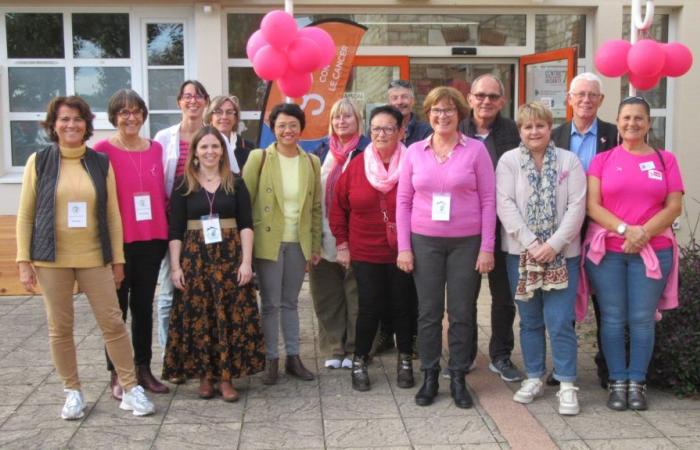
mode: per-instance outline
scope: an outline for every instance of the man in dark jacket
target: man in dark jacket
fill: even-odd
[[[407,147],[414,143],[425,139],[432,133],[432,129],[428,123],[418,120],[416,116],[413,112],[413,108],[415,103],[415,95],[412,85],[407,80],[394,80],[389,85],[387,93],[388,97],[388,103],[400,110],[404,118],[402,125],[405,130],[403,142]]]
[[[470,116],[460,124],[460,131],[468,136],[482,141],[490,154],[494,169],[500,157],[507,151],[519,146],[520,140],[518,128],[513,120],[501,116],[500,112],[506,102],[503,85],[500,79],[489,73],[478,77],[472,82],[471,89],[467,99],[471,108]],[[491,313],[491,328],[492,332],[489,346],[490,370],[500,375],[504,381],[518,381],[522,379],[522,375],[510,359],[514,346],[513,326],[516,309],[507,278],[505,254],[501,249],[501,224],[497,221],[496,240],[494,251],[495,268],[488,274],[489,286],[492,298]],[[476,325],[473,340],[473,354],[476,355],[477,345]],[[476,310],[472,316],[476,318]],[[474,307],[476,309],[476,297]]]

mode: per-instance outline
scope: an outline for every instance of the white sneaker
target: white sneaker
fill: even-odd
[[[80,390],[64,389],[66,396],[66,400],[61,412],[61,418],[65,420],[76,420],[82,418],[84,415],[84,411],[86,407],[83,395]]]
[[[561,388],[557,393],[557,397],[559,398],[559,414],[566,415],[577,415],[580,411],[577,395],[578,387]]]
[[[325,367],[331,369],[337,369],[341,367],[341,360],[337,358],[333,358],[331,359],[327,359],[324,364]]]
[[[342,362],[341,367],[345,369],[352,369],[352,359],[347,357],[345,357]]]
[[[121,404],[120,405],[120,409],[129,411],[133,411],[133,415],[138,416],[144,416],[153,414],[155,411],[154,405],[145,394],[144,389],[138,385],[128,391],[124,391]]]
[[[528,378],[523,381],[519,390],[514,394],[513,399],[514,401],[525,404],[531,403],[536,397],[541,397],[544,393],[544,385],[541,380],[537,379],[532,379]]]

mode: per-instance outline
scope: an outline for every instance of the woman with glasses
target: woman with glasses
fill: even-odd
[[[192,139],[203,125],[202,118],[206,107],[209,102],[209,95],[204,87],[198,80],[186,80],[180,87],[177,97],[177,103],[181,113],[181,121],[177,124],[159,131],[155,136],[154,140],[161,144],[163,151],[163,165],[165,181],[165,192],[169,199],[173,189],[175,178],[183,175]],[[173,287],[170,275],[169,258],[167,254],[162,263],[158,281],[159,285],[159,293],[157,307],[159,329],[158,333],[160,346],[165,349],[168,333],[168,325],[173,296]],[[179,382],[184,380],[173,379],[172,382]]]
[[[108,156],[114,171],[122,223],[125,261],[123,282],[117,292],[123,320],[127,319],[127,312],[131,310],[131,334],[137,378],[140,385],[153,393],[167,393],[170,389],[152,375],[150,366],[152,357],[152,343],[153,301],[160,265],[167,248],[166,194],[163,180],[162,147],[158,142],[142,138],[139,133],[148,115],[148,111],[144,101],[134,90],[121,89],[110,98],[108,106],[108,119],[117,130],[112,137],[96,143],[95,150]],[[113,399],[122,400],[122,390],[112,361],[107,357],[107,366],[111,373],[111,392]]]
[[[240,108],[238,100],[235,96],[217,96],[212,99],[204,115],[204,123],[213,126],[221,132],[227,143],[227,149],[233,173],[240,173],[242,168],[246,161],[250,152],[254,146],[252,142],[246,140],[238,134],[240,119]]]
[[[597,296],[601,315],[601,335],[604,356],[609,370],[609,395],[607,406],[614,410],[646,410],[648,406],[646,394],[646,376],[654,345],[655,315],[656,310],[677,308],[678,262],[677,244],[671,228],[674,220],[681,214],[684,186],[677,161],[672,153],[652,148],[646,141],[651,127],[650,106],[642,97],[631,97],[622,101],[618,108],[617,127],[622,143],[611,150],[596,155],[591,163],[588,174],[588,214],[591,219],[585,241],[586,248],[585,271]],[[629,330],[629,354],[625,345],[625,325]],[[577,312],[584,312],[586,296],[580,296],[581,305]]]
[[[286,357],[285,373],[307,381],[314,380],[314,374],[305,368],[300,358],[299,333],[298,297],[308,263],[315,265],[321,260],[321,210],[320,163],[318,158],[305,152],[298,144],[305,125],[305,114],[297,104],[284,103],[274,106],[268,118],[277,140],[265,149],[253,150],[244,168],[243,177],[250,192],[255,235],[254,253],[256,272],[259,278],[262,309],[262,318],[266,352],[266,363],[263,384],[277,384],[279,363],[278,338],[280,323],[283,333]]]
[[[481,275],[493,270],[496,217],[494,170],[488,151],[480,141],[465,136],[458,131],[458,125],[468,114],[468,107],[461,93],[452,87],[438,87],[429,92],[422,106],[434,132],[430,137],[409,147],[401,173],[397,202],[397,216],[399,252],[396,265],[402,270],[413,273],[418,294],[418,348],[425,381],[415,397],[416,404],[426,406],[431,404],[438,391],[439,363],[442,351],[442,323],[445,306],[445,289],[447,294],[449,359],[448,366],[451,376],[450,394],[459,408],[471,408],[473,401],[466,387],[465,376],[475,355],[471,355],[476,294]]]
[[[405,148],[401,142],[403,134],[400,110],[388,105],[373,109],[370,115],[370,133],[373,141],[365,149],[361,157],[353,159],[336,184],[333,205],[329,215],[330,227],[336,240],[337,263],[349,270],[351,265],[357,281],[359,306],[355,334],[356,338],[352,372],[352,388],[359,391],[370,390],[370,381],[367,368],[371,347],[383,311],[390,309],[399,351],[397,367],[397,385],[401,388],[411,388],[414,384],[411,349],[412,345],[410,307],[414,304],[415,290],[411,276],[398,270],[395,264],[397,252],[396,227],[396,205],[397,185]]]

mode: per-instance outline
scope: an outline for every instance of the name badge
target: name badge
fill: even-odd
[[[653,161],[648,161],[639,164],[641,172],[642,171],[647,171],[655,169],[655,165]]]
[[[651,179],[662,181],[663,180],[663,176],[662,172],[655,170],[649,170],[648,173],[648,177]]]
[[[150,193],[144,192],[139,193],[135,193],[133,198],[134,198],[135,213],[136,217],[136,221],[143,221],[152,220],[152,215]]]
[[[87,202],[68,202],[68,228],[87,228]]]
[[[450,221],[450,202],[451,198],[449,193],[434,193],[432,199],[432,221]]]
[[[218,214],[214,214],[210,215],[206,215],[201,217],[202,226],[204,237],[205,244],[209,244],[218,243],[222,241],[222,237],[220,223]]]

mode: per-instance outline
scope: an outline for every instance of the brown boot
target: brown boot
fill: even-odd
[[[221,394],[223,400],[227,402],[235,402],[239,400],[239,394],[233,386],[230,381],[220,381],[219,386],[219,390]]]
[[[305,381],[310,381],[314,379],[314,374],[307,370],[303,365],[299,355],[288,355],[286,359],[285,366],[285,372],[289,375],[297,377]]]
[[[212,380],[204,376],[200,378],[200,385],[198,390],[198,394],[200,398],[205,399],[210,399],[214,397],[215,393],[214,386]]]
[[[146,365],[141,365],[136,367],[136,372],[138,384],[148,391],[159,394],[164,394],[170,391],[168,387],[160,382],[151,372],[150,366]]]
[[[278,375],[278,365],[279,361],[278,357],[273,359],[266,359],[265,369],[262,381],[264,385],[273,385],[277,383]]]
[[[115,370],[112,370],[111,373],[110,385],[111,391],[111,396],[116,400],[122,400],[123,390],[119,382],[118,377]]]

